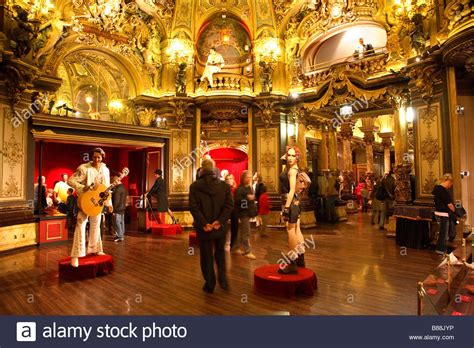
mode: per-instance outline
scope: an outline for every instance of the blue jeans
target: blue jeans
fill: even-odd
[[[448,232],[449,232],[450,224],[450,218],[448,217],[436,216],[436,218],[439,224],[439,234],[436,247],[436,251],[442,252],[446,252],[447,248]]]
[[[124,214],[120,214],[116,213],[114,214],[115,222],[115,231],[117,235],[117,238],[124,239],[125,228],[124,219]]]

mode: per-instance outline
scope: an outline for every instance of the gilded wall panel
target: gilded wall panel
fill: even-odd
[[[189,187],[192,182],[192,170],[197,158],[201,158],[201,154],[192,150],[191,134],[191,130],[184,130],[175,129],[171,131],[170,148],[170,167],[169,171],[170,185],[170,193],[180,194],[189,193]]]
[[[257,170],[262,176],[268,192],[273,193],[279,192],[279,161],[278,157],[279,141],[279,134],[277,128],[269,128],[267,129],[257,129],[257,135],[256,139],[257,143]]]
[[[436,103],[429,106],[423,106],[416,109],[416,127],[417,125],[416,144],[418,157],[416,170],[417,174],[417,192],[421,192],[418,196],[432,198],[431,192],[438,180],[443,174],[443,151],[440,104]]]
[[[182,27],[188,28],[191,32],[192,24],[193,6],[191,0],[179,0],[177,7],[176,14],[175,24],[175,28]]]
[[[10,119],[12,115],[9,106],[0,106],[0,121],[2,125],[0,132],[0,202],[13,201],[25,198],[26,154],[26,141],[25,122],[16,127],[14,127]]]
[[[268,26],[272,28],[273,28],[272,10],[272,6],[270,1],[268,0],[255,0],[255,7],[256,21],[257,27],[256,25],[257,32],[261,27]]]

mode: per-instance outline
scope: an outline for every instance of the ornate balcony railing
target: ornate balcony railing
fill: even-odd
[[[253,83],[253,78],[238,74],[226,73],[213,73],[213,87],[210,86],[207,80],[202,81],[196,80],[195,84],[196,88],[196,92],[209,91],[234,91],[249,92],[253,92],[254,88]]]
[[[338,66],[338,67],[345,66],[342,70],[358,73],[362,73],[367,76],[371,76],[385,71],[388,58],[388,53],[384,52],[379,52],[361,59],[352,56],[337,60],[337,61],[326,62],[318,66],[314,66],[312,70],[305,73],[305,75],[303,83],[305,88],[315,87],[325,80],[327,80],[332,75],[331,68]]]

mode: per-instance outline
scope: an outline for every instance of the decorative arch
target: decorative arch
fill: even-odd
[[[145,86],[142,72],[136,68],[143,66],[139,61],[132,56],[130,60],[123,55],[104,47],[96,46],[88,46],[76,42],[75,40],[77,36],[68,38],[68,43],[64,44],[68,49],[63,48],[56,54],[52,54],[46,68],[47,73],[57,77],[58,73],[58,68],[64,58],[71,55],[83,51],[90,51],[107,58],[119,69],[121,70],[129,86],[129,97],[133,98],[141,94],[145,90]]]
[[[278,37],[280,38],[284,38],[288,29],[289,24],[292,19],[293,18],[297,19],[299,17],[304,5],[307,1],[305,0],[298,0],[293,4],[292,4],[282,19],[281,22],[277,23],[278,27]]]
[[[216,47],[217,51],[223,55],[225,63],[224,71],[225,70],[240,74],[242,67],[250,64],[252,60],[252,39],[249,27],[242,21],[240,17],[226,13],[224,18],[222,12],[214,12],[214,14],[208,17],[202,23],[197,33],[195,43],[196,41],[197,62],[198,70],[203,69],[205,64],[211,47]]]
[[[206,154],[210,155],[215,162],[217,167],[221,170],[228,170],[229,174],[234,175],[235,180],[238,185],[240,182],[240,176],[242,172],[248,168],[248,156],[247,152],[242,150],[242,147],[222,147],[221,145],[217,145],[214,147],[208,147],[209,150]]]
[[[359,21],[357,22],[339,26],[330,30],[323,34],[317,32],[307,40],[301,48],[301,56],[303,59],[303,66],[307,72],[310,67],[320,63],[349,57],[355,50],[357,46],[359,37],[366,37],[366,43],[370,42],[375,48],[385,46],[387,42],[387,34],[384,26],[377,22],[371,21]],[[324,57],[318,61],[318,53],[325,53]],[[349,45],[352,39],[353,45]]]
[[[220,8],[214,8],[207,11],[206,15],[199,19],[195,24],[195,28],[198,28],[195,32],[194,38],[196,42],[201,34],[206,24],[216,19],[221,18],[222,15],[225,14],[227,18],[232,18],[238,21],[247,32],[253,42],[253,37],[251,29],[249,24],[242,18],[242,14],[240,8],[229,7],[224,10]],[[196,1],[197,6],[200,4]]]

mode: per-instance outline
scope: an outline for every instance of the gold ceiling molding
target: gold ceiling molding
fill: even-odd
[[[248,0],[195,0],[195,17],[196,21],[194,27],[197,29],[201,28],[204,24],[212,18],[219,18],[224,13],[228,18],[233,16],[245,22],[246,24],[251,23],[251,16],[252,12]],[[196,40],[200,30],[195,30]]]
[[[261,117],[262,120],[266,129],[267,128],[273,123],[272,120],[273,108],[276,103],[276,102],[268,100],[264,100],[256,103],[256,106],[260,109],[257,113],[257,116]]]
[[[303,7],[302,10],[308,13],[301,22],[298,29],[298,34],[300,37],[309,38],[322,34],[335,27],[365,19],[375,20],[380,9],[379,2],[375,0],[348,1],[346,0],[335,0],[331,1],[321,1],[314,5],[314,9],[310,9]]]
[[[111,135],[113,134],[135,136],[141,137],[162,138],[170,138],[170,131],[168,130],[149,127],[143,127],[134,125],[87,119],[68,117],[53,117],[50,115],[40,114],[36,114],[32,116],[33,126],[38,126],[53,129],[79,130],[89,132],[100,132]],[[124,140],[120,138],[119,141]]]
[[[248,145],[246,144],[240,144],[236,142],[230,141],[226,139],[219,141],[211,143],[213,144],[208,144],[206,148],[207,152],[217,149],[222,148],[232,148],[243,152],[247,154],[248,154]]]
[[[474,27],[474,7],[471,0],[452,0],[446,4],[445,11],[444,9],[445,24],[441,31],[438,34],[438,39],[442,41],[455,36],[460,32],[464,30],[469,28]]]
[[[80,31],[85,24],[97,27],[101,32],[118,34],[128,38],[132,37],[145,26],[149,25],[153,22],[159,23],[163,33],[167,30],[171,29],[172,19],[174,11],[174,0],[166,0],[154,1],[150,0],[140,1],[133,1],[111,0],[100,2],[89,0],[74,0],[73,5],[76,30]]]
[[[95,36],[91,36],[84,41],[79,39],[79,35],[68,36],[67,42],[52,54],[44,69],[45,74],[53,76],[57,74],[60,65],[65,58],[76,53],[86,52],[99,55],[113,63],[120,70],[127,81],[129,86],[129,97],[134,97],[141,94],[145,89],[147,81],[143,78],[146,74],[140,61],[133,55],[126,55],[122,53],[129,50],[115,45],[114,42],[102,39]]]
[[[420,64],[408,68],[403,72],[410,78],[409,85],[409,89],[412,95],[419,95],[424,102],[430,103],[433,96],[434,85],[441,80],[441,67],[437,63],[433,62],[428,62]]]
[[[342,68],[336,66],[330,70],[325,80],[320,82],[317,88],[318,91],[326,89],[325,93],[316,101],[306,105],[311,109],[319,109],[328,105],[337,106],[342,104],[352,102],[354,99],[366,101],[365,102],[378,100],[386,94],[387,88],[385,87],[373,90],[370,90],[357,87],[351,80],[355,76],[350,76],[349,73]]]
[[[290,11],[299,1],[297,0],[273,0],[273,5],[277,24],[281,24],[286,16]]]
[[[181,129],[184,127],[187,117],[190,113],[188,108],[194,104],[192,103],[181,100],[177,100],[175,101],[169,102],[169,105],[173,107],[173,116],[175,117],[175,121],[178,128]]]
[[[73,135],[56,133],[51,130],[38,131],[33,129],[31,132],[35,140],[43,140],[49,142],[58,142],[78,144],[79,143],[83,144],[98,145],[105,145],[121,147],[122,146],[147,147],[164,147],[165,144],[160,142],[154,142],[138,141],[130,140],[123,138],[109,138],[90,136]]]
[[[474,69],[472,66],[473,64],[474,50],[474,27],[468,30],[467,30],[456,38],[450,39],[444,43],[443,48],[443,60],[448,64],[462,67],[463,65],[468,71],[472,72]]]

